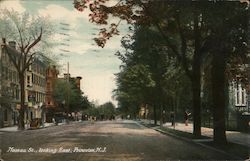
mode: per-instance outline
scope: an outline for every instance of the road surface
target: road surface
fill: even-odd
[[[134,121],[105,121],[101,122],[87,122],[71,123],[66,125],[56,126],[35,130],[29,130],[18,132],[0,132],[1,143],[0,147],[2,151],[2,157],[4,161],[89,161],[129,161],[146,160],[150,161],[161,160],[161,161],[168,160],[221,160],[230,159],[229,157],[217,152],[213,151],[192,143],[177,139],[173,137],[162,134],[152,129],[147,128]]]

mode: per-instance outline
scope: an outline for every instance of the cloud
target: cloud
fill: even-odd
[[[89,98],[89,100],[98,100],[101,104],[109,101],[116,102],[111,100],[112,91],[115,87],[114,73],[118,73],[119,71],[120,60],[113,55],[117,50],[121,49],[120,44],[120,40],[125,30],[121,27],[121,35],[112,37],[106,44],[105,48],[99,48],[92,39],[97,35],[93,35],[93,33],[98,34],[97,26],[89,22],[89,13],[86,9],[84,12],[80,12],[74,9],[72,3],[68,1],[46,1],[42,6],[33,4],[28,1],[24,1],[27,7],[27,10],[33,9],[34,15],[44,16],[48,16],[56,26],[56,33],[54,39],[54,43],[58,45],[55,46],[54,53],[56,55],[67,55],[60,57],[59,63],[63,65],[63,68],[66,68],[66,63],[69,62],[70,64],[70,72],[73,77],[78,76],[82,76],[81,88],[84,92]],[[60,22],[66,23],[71,25],[68,26],[69,30],[62,30],[62,25],[60,25]],[[59,33],[66,33],[70,36],[63,36]],[[65,49],[71,52],[64,52],[59,49]],[[61,76],[66,70],[67,69],[62,69]],[[70,45],[62,45],[62,43],[67,43]],[[118,1],[112,1],[113,4]],[[65,40],[68,39],[69,41]]]
[[[53,19],[60,20],[62,20],[71,25],[73,25],[70,27],[76,27],[78,19],[81,19],[86,21],[90,18],[88,18],[88,13],[86,12],[80,12],[74,9],[75,10],[70,10],[64,7],[58,5],[52,4],[49,5],[44,8],[38,10],[38,14],[42,16],[48,16]]]
[[[23,12],[27,10],[21,5],[20,0],[10,0],[12,1],[8,0],[4,0],[0,2],[0,8],[2,9],[6,8],[7,9],[12,9],[18,12]]]

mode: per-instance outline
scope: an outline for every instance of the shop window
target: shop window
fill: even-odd
[[[8,110],[6,108],[4,111],[4,121],[8,121]]]

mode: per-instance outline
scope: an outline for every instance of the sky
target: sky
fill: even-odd
[[[69,62],[69,71],[72,77],[79,76],[83,78],[81,81],[81,88],[85,95],[87,95],[90,101],[94,101],[99,104],[102,104],[108,101],[112,101],[115,105],[117,102],[112,99],[112,90],[116,88],[114,73],[118,73],[121,62],[114,54],[121,49],[120,41],[121,37],[125,35],[127,26],[125,22],[121,22],[120,28],[121,34],[109,40],[105,48],[101,48],[96,45],[93,39],[98,32],[97,27],[103,27],[101,26],[97,26],[89,22],[88,12],[79,12],[74,7],[71,0],[38,0],[34,1],[28,0],[4,0],[0,2],[0,8],[12,9],[19,12],[28,12],[35,16],[48,16],[55,26],[55,40],[58,41],[58,45],[53,48],[53,53],[59,58],[58,63],[62,66],[61,75],[67,71],[67,62]],[[118,20],[114,19],[110,21],[116,22]],[[59,34],[63,33],[67,35]]]

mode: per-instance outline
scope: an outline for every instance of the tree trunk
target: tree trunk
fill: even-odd
[[[153,108],[154,118],[154,125],[157,125],[157,117],[156,110],[156,106],[154,104]]]
[[[4,126],[4,122],[3,113],[4,115],[3,106],[2,108],[0,104],[0,128],[3,128]],[[0,103],[1,103],[1,102],[0,101]]]
[[[192,75],[191,77],[192,83],[193,109],[193,133],[195,137],[200,137],[201,135],[201,99],[200,95],[201,91],[201,58],[202,54],[200,50],[201,48],[201,32],[199,26],[199,13],[197,7],[198,6],[195,6],[194,13],[194,41],[195,39],[194,46],[195,48],[194,53],[192,67]]]
[[[19,110],[19,115],[18,124],[18,128],[19,130],[23,130],[25,129],[24,120],[25,103],[25,77],[24,73],[19,73],[19,80],[21,92],[21,106]]]
[[[200,137],[201,135],[201,99],[200,95],[201,91],[201,73],[200,64],[201,64],[199,56],[196,54],[194,57],[193,63],[192,87],[192,91],[193,101],[192,99],[193,105],[193,115],[192,113],[193,119],[193,133],[195,137]]]
[[[164,126],[163,125],[163,109],[162,104],[159,104],[160,114],[160,127]]]
[[[214,137],[214,142],[220,144],[225,144],[227,141],[225,131],[226,130],[225,125],[225,100],[226,102],[225,96],[226,98],[225,91],[226,84],[225,79],[226,59],[226,54],[222,52],[219,51],[215,53],[214,54],[212,62],[212,88],[213,108],[213,121],[214,129],[213,133]]]

